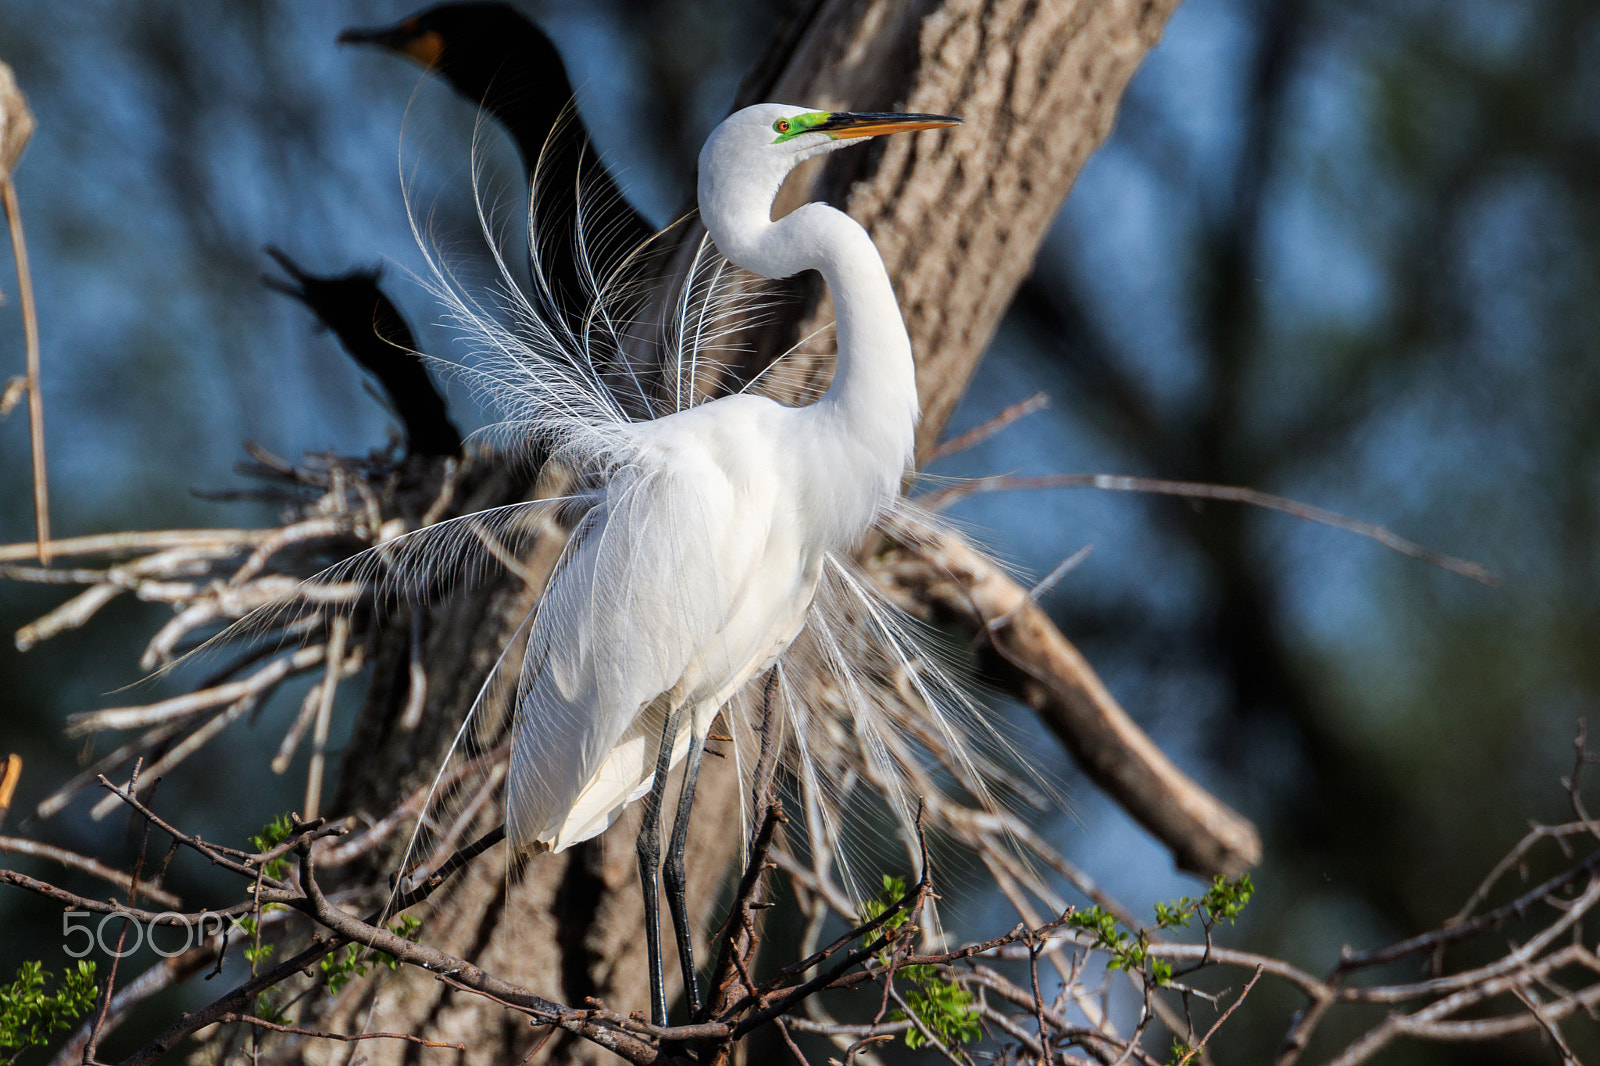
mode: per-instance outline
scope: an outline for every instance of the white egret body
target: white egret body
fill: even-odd
[[[742,109],[716,128],[700,153],[699,203],[707,231],[729,261],[774,279],[815,268],[830,287],[837,318],[838,364],[830,388],[816,403],[795,409],[755,395],[729,396],[660,418],[617,427],[612,471],[541,602],[530,646],[508,780],[508,834],[515,847],[558,850],[598,834],[652,786],[665,726],[679,709],[670,762],[699,747],[716,712],[751,678],[771,666],[802,629],[827,554],[852,548],[895,496],[912,454],[918,407],[912,351],[887,272],[867,232],[845,214],[813,202],[774,222],[770,210],[783,179],[798,162],[868,135],[954,124],[943,116],[832,114],[773,103]]]

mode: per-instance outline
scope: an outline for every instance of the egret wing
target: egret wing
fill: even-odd
[[[598,831],[647,783],[656,743],[636,728],[643,713],[659,732],[667,710],[694,698],[708,657],[714,661],[719,641],[742,600],[765,545],[768,523],[760,507],[735,506],[734,488],[716,466],[680,457],[672,464],[631,471],[614,481],[605,501],[591,510],[574,534],[566,559],[552,578],[533,624],[519,699],[508,785],[508,832],[515,845],[562,847],[581,838],[562,830],[570,819]],[[628,743],[640,749],[636,757],[613,759],[608,769],[618,777],[610,786],[589,790],[586,800],[594,811],[574,812],[576,801],[629,732]]]

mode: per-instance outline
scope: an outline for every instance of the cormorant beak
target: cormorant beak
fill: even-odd
[[[962,120],[954,117],[930,114],[906,113],[833,112],[827,120],[807,131],[826,133],[836,139],[849,139],[871,137],[894,133],[946,127],[959,124]]]
[[[367,29],[353,28],[343,30],[336,39],[339,44],[361,44],[374,45],[395,53],[406,55],[425,67],[435,66],[444,52],[445,43],[443,36],[435,30],[423,30],[414,17],[391,26]]]

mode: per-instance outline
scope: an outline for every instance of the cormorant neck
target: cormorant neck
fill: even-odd
[[[501,41],[493,48],[475,48],[464,42],[448,45],[438,69],[462,97],[476,101],[500,122],[516,143],[526,168],[531,172],[539,160],[562,109],[574,106],[572,87],[559,53],[543,35],[525,28],[515,34],[516,41]],[[576,122],[575,114],[568,116],[567,121]]]

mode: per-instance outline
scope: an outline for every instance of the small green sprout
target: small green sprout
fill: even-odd
[[[861,907],[860,920],[862,924],[870,923],[897,905],[906,896],[907,888],[905,879],[885,873],[882,877],[882,888],[876,896],[864,901]],[[897,930],[909,920],[909,915],[904,910],[888,918],[884,923],[882,928],[887,931]]]
[[[353,977],[363,977],[369,972],[370,963],[363,958],[361,945],[351,943],[340,951],[333,952],[323,957],[319,963],[319,968],[325,976],[326,988],[330,994],[337,995]]]
[[[390,926],[390,931],[405,940],[415,943],[419,940],[422,924],[420,920],[410,915],[402,915],[397,922]],[[398,970],[400,966],[399,960],[393,956],[383,952],[377,952],[380,959],[392,970]]]
[[[1253,896],[1254,887],[1248,874],[1242,874],[1237,881],[1229,881],[1219,875],[1215,879],[1212,887],[1200,901],[1210,924],[1226,920],[1231,926]]]
[[[1170,962],[1150,955],[1149,928],[1131,932],[1120,927],[1116,917],[1098,905],[1068,915],[1067,926],[1092,935],[1092,948],[1106,952],[1110,969],[1143,973],[1151,985],[1162,988],[1173,980],[1174,971]],[[1197,917],[1208,936],[1215,924],[1225,920],[1231,925],[1253,896],[1254,887],[1246,873],[1232,882],[1218,875],[1206,894],[1199,899],[1183,896],[1174,901],[1154,903],[1156,929],[1188,928]]]
[[[947,1046],[974,1041],[983,1036],[974,995],[959,985],[940,976],[935,966],[913,964],[896,968],[895,979],[909,982],[911,986],[904,997],[907,1006],[921,1024]],[[908,891],[905,879],[886,874],[882,878],[882,888],[876,896],[863,902],[859,918],[864,925],[892,910],[904,897]],[[881,928],[886,931],[898,930],[910,920],[910,914],[902,910],[885,919]],[[914,1049],[922,1046],[927,1042],[921,1031],[913,1027],[904,1034],[907,1046]],[[910,1021],[906,1011],[895,1010],[890,1016],[893,1021]],[[879,955],[879,964],[887,966],[890,960],[887,952]]]
[[[979,1013],[973,993],[953,982],[941,978],[934,966],[910,965],[896,970],[896,978],[908,978],[915,986],[903,996],[907,1005],[918,1021],[947,1046],[975,1041],[982,1037]],[[907,1047],[915,1049],[927,1042],[919,1029],[913,1028],[904,1033]],[[905,1012],[896,1010],[891,1017],[896,1021],[909,1020]]]
[[[374,949],[367,955],[361,945],[352,943],[340,951],[324,956],[319,963],[319,968],[326,976],[326,987],[331,994],[337,995],[352,978],[366,976],[374,960],[387,966],[392,970],[399,970],[400,961],[388,953]],[[414,944],[419,940],[422,922],[411,915],[403,915],[388,928],[395,935]]]
[[[279,1005],[279,989],[269,989],[258,993],[255,1003],[255,1016],[265,1021],[275,1024],[288,1024],[289,1019],[286,1013]]]
[[[274,945],[260,942],[260,927],[258,915],[283,909],[281,904],[268,902],[261,905],[255,913],[248,913],[230,919],[232,925],[243,933],[250,941],[243,949],[244,957],[250,962],[253,975],[259,962],[267,961],[273,954]]]
[[[288,814],[281,814],[268,823],[260,833],[251,837],[251,843],[258,853],[264,853],[281,844],[293,834],[295,824],[293,818]],[[280,857],[267,862],[263,871],[266,877],[275,879],[279,878],[286,872],[288,865],[288,857]]]

